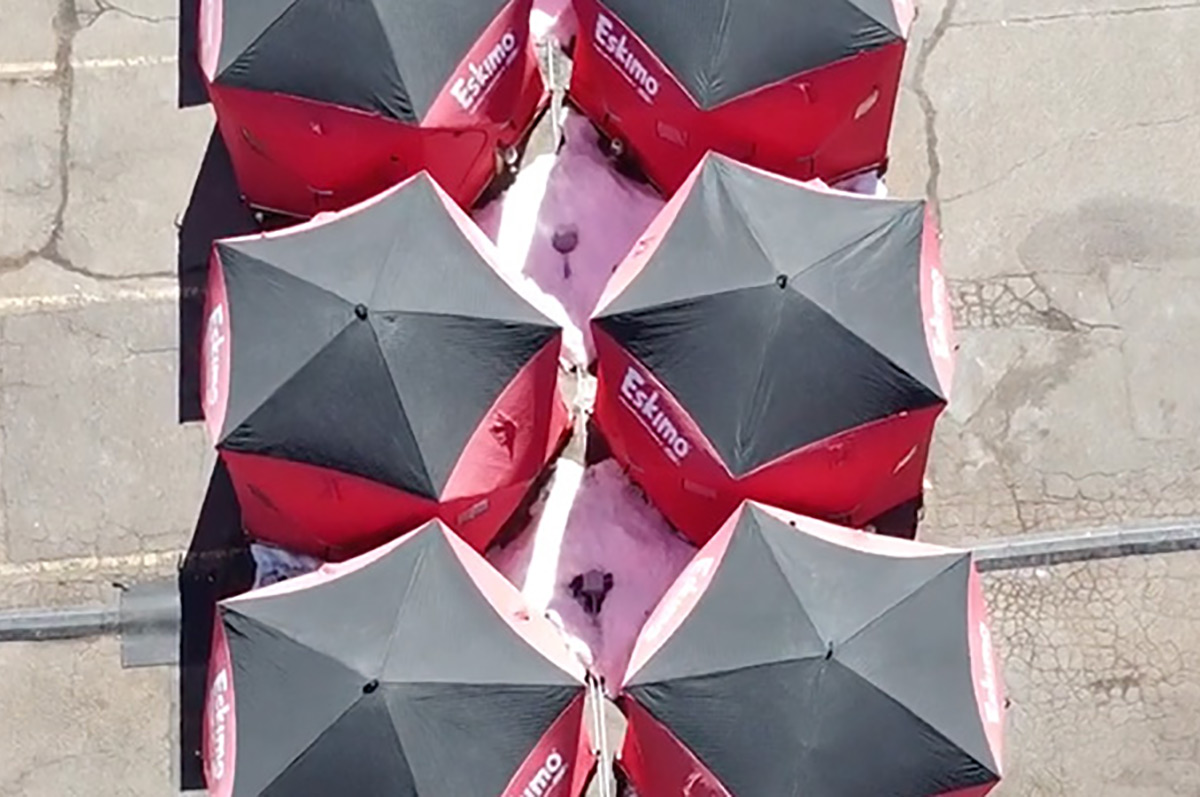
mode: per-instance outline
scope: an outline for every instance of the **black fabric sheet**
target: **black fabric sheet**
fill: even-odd
[[[652,3],[641,0],[604,0],[606,5],[660,58],[702,108],[708,109],[766,85],[899,40],[899,26],[891,0],[696,0]]]

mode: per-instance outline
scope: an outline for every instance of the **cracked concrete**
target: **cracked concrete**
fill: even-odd
[[[1200,328],[1196,268],[1200,263],[1200,189],[1187,165],[1200,158],[1200,95],[1189,82],[1161,76],[1200,74],[1200,51],[1186,42],[1200,32],[1200,11],[1195,2],[1144,4],[1123,0],[1026,2],[1022,0],[950,1],[923,6],[910,52],[909,74],[893,132],[892,189],[900,195],[924,194],[939,201],[943,234],[942,251],[961,348],[952,401],[933,450],[925,534],[932,540],[964,542],[1031,531],[1157,521],[1199,515],[1200,407],[1193,370],[1182,364],[1196,359]]]
[[[176,791],[169,753],[172,729],[173,671],[166,669],[121,670],[118,639],[111,638],[84,642],[16,643],[0,645],[0,670],[6,674],[0,685],[0,739],[0,797],[68,797],[166,795]]]
[[[1163,556],[1094,562],[989,574],[984,579],[992,615],[992,629],[1000,644],[1010,705],[1006,780],[994,794],[1039,797],[1082,794],[1109,795],[1193,795],[1200,792],[1200,740],[1195,731],[1195,718],[1200,715],[1200,609],[1194,599],[1196,578],[1200,576],[1200,553],[1182,553]]]
[[[939,429],[932,458],[924,535],[931,540],[959,543],[1020,533],[1200,516],[1200,396],[1193,367],[1200,330],[1200,188],[1193,165],[1200,159],[1200,94],[1187,76],[1200,74],[1200,8],[1195,0],[929,0],[919,5],[895,122],[889,181],[895,195],[927,195],[939,202],[944,258],[961,345],[952,402]],[[210,109],[174,110],[174,68],[160,59],[174,55],[174,0],[0,0],[0,61],[44,65],[22,76],[0,76],[0,607],[110,602],[115,582],[168,576],[174,560],[138,554],[181,548],[195,520],[210,458],[199,429],[175,427],[173,271],[176,217],[185,205],[211,126]],[[1200,792],[1194,729],[1200,679],[1200,615],[1193,608],[1200,553],[992,574],[986,578],[1013,701],[1007,795],[1111,794],[1153,797]],[[0,716],[18,718],[0,725],[0,795],[165,794],[171,790],[168,694],[160,676],[117,671],[115,641],[0,648]],[[88,60],[142,62],[138,67],[87,69]]]
[[[152,75],[154,70],[127,70],[105,75],[76,75],[76,41],[82,32],[109,16],[141,27],[174,19],[169,14],[151,15],[103,0],[59,0],[51,23],[56,39],[53,76],[44,81],[0,85],[18,99],[23,88],[33,108],[45,107],[46,89],[57,93],[56,159],[53,179],[44,167],[27,180],[3,185],[6,205],[22,206],[22,197],[55,184],[56,205],[48,220],[41,221],[45,237],[26,242],[26,249],[14,252],[0,250],[0,275],[20,270],[37,260],[52,263],[67,272],[98,280],[119,280],[174,276],[174,243],[172,222],[186,200],[189,181],[199,158],[178,159],[178,152],[194,152],[207,136],[210,118],[206,109],[177,115],[170,83]],[[27,136],[5,143],[15,162],[26,161],[25,146],[35,154],[46,149],[50,136]],[[172,52],[174,39],[168,26],[153,36],[162,51]],[[9,104],[9,115],[26,118],[21,105]],[[98,40],[112,47],[112,32]],[[76,82],[85,84],[77,99]],[[141,199],[149,189],[154,199]],[[167,73],[171,68],[165,64],[157,68]],[[147,124],[157,117],[163,124]],[[143,233],[130,237],[130,229]],[[76,113],[80,118],[73,134]]]
[[[0,429],[5,441],[0,476],[5,498],[6,557],[16,563],[75,556],[103,556],[184,548],[191,533],[211,462],[199,427],[179,427],[174,423],[175,306],[168,302],[146,302],[128,307],[110,304],[57,312],[6,316],[0,329]],[[45,341],[54,341],[52,356],[46,356]]]
[[[58,0],[0,0],[0,18],[4,24],[4,31],[0,38],[0,63],[53,60],[56,39],[52,28],[46,25],[46,21],[52,18]],[[0,116],[0,122],[6,118]],[[0,103],[0,110],[5,106]]]

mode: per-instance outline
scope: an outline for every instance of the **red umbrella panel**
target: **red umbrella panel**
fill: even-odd
[[[629,722],[620,761],[641,797],[676,797],[680,794],[749,797],[800,794],[822,797],[891,794],[919,797],[980,797],[1000,781],[1004,698],[977,572],[969,553],[855,531],[747,502],[696,555],[651,614],[636,643],[620,700]]]
[[[757,0],[648,3],[631,0],[574,0],[580,30],[569,91],[571,99],[609,135],[626,143],[650,178],[665,191],[674,192],[709,149],[799,180],[819,177],[830,181],[883,167],[913,9],[911,0]]]
[[[252,206],[303,217],[359,202],[422,170],[428,170],[457,202],[465,206],[474,201],[497,173],[505,149],[520,142],[547,99],[529,34],[530,0],[419,0],[400,3],[389,0],[260,0],[253,2],[202,0],[199,55],[211,98],[242,191]]]
[[[360,552],[438,517],[483,551],[528,492],[569,430],[568,412],[558,385],[561,330],[522,298],[495,270],[484,235],[427,175],[422,175],[360,205],[278,232],[217,241],[211,261],[202,362],[203,402],[208,430],[227,465],[251,536],[328,559],[340,559]]]
[[[614,275],[591,322],[598,360],[596,419],[612,449],[671,522],[700,545],[745,498],[856,526],[920,496],[934,421],[944,407],[952,376],[951,318],[938,256],[936,227],[923,202],[866,198],[799,183],[710,155],[663,210]]]
[[[437,521],[358,558],[221,602],[216,622],[204,721],[204,768],[212,797],[281,796],[462,794],[504,797],[579,797],[596,763],[583,728],[584,672],[548,620],[528,608],[517,591],[472,549]]]

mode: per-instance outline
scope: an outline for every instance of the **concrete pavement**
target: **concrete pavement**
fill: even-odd
[[[1191,178],[1200,154],[1200,3],[1126,0],[928,0],[922,3],[895,128],[890,184],[895,194],[937,197],[944,226],[943,257],[953,293],[961,346],[953,403],[942,422],[933,458],[925,534],[930,539],[962,543],[1021,533],[1200,516],[1200,383],[1192,368],[1200,335],[1200,184]],[[175,110],[175,0],[0,0],[0,607],[116,603],[113,584],[172,574],[196,518],[211,461],[198,428],[176,426],[175,224],[185,207],[212,125],[210,109]],[[1200,553],[1178,554],[988,574],[986,579],[1013,703],[1007,795],[1190,795],[1200,791],[1194,728],[1200,709],[1200,614],[1194,609]],[[0,646],[0,795],[163,795],[175,784],[172,670],[122,670],[115,639]]]

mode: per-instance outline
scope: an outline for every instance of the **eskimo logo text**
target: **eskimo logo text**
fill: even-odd
[[[568,770],[566,763],[557,750],[552,750],[542,765],[533,776],[522,792],[520,797],[544,797],[563,780]]]
[[[678,464],[690,453],[691,444],[680,432],[663,408],[659,406],[660,396],[658,390],[648,389],[646,380],[633,366],[629,366],[622,381],[620,392],[621,399],[655,438],[669,459]]]
[[[214,407],[219,399],[219,377],[221,362],[221,350],[226,341],[224,326],[224,311],[223,304],[219,304],[214,307],[209,316],[208,323],[208,370],[205,397],[206,407]]]
[[[466,66],[467,74],[460,76],[451,86],[450,93],[464,110],[471,111],[475,109],[495,84],[500,75],[512,64],[518,52],[518,36],[512,31],[507,31],[479,64],[469,61]]]
[[[594,43],[597,48],[608,60],[614,64],[633,85],[642,99],[649,103],[653,102],[659,90],[659,81],[648,69],[643,62],[629,47],[630,42],[627,33],[614,31],[614,22],[603,13],[599,13],[594,30]]]
[[[228,673],[227,669],[221,669],[212,682],[211,753],[209,762],[214,780],[220,780],[225,776],[226,748],[226,719],[230,709],[230,704],[226,696],[228,691]]]
[[[998,724],[1000,720],[999,694],[990,633],[985,623],[980,622],[978,626],[980,641],[980,654],[982,662],[983,673],[979,685],[984,695],[983,704],[985,719],[988,723]]]

